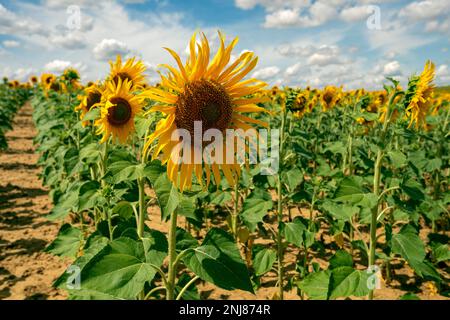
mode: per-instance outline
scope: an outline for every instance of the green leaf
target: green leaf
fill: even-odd
[[[188,268],[203,280],[214,284],[223,289],[230,290],[239,289],[253,293],[253,289],[246,266],[241,257],[240,253],[232,236],[231,236],[223,230],[217,228],[213,228],[208,232],[202,245],[186,255],[183,260]]]
[[[100,108],[94,108],[87,112],[84,117],[82,121],[79,122],[81,122],[93,120],[100,118]]]
[[[344,266],[342,267],[338,267],[332,270],[330,279],[329,298],[334,299],[341,297],[358,296],[363,296],[367,295],[369,290],[368,288],[367,281],[369,277],[368,273],[364,271],[356,270],[351,267]]]
[[[134,211],[132,205],[127,201],[119,201],[114,207],[112,213],[118,215],[125,220],[127,220],[134,216]]]
[[[211,194],[210,197],[210,203],[214,205],[223,205],[227,202],[231,200],[232,200],[232,196],[230,192],[218,191],[216,192]]]
[[[295,245],[299,247],[301,247],[303,243],[303,237],[304,233],[306,230],[305,226],[299,221],[295,221],[293,222],[284,224],[284,234],[286,241]]]
[[[433,247],[433,256],[437,263],[450,260],[450,250],[448,245],[446,244],[439,244]]]
[[[162,174],[155,182],[153,186],[155,190],[161,210],[162,220],[166,220],[178,206],[181,200],[177,189],[171,182],[166,174]]]
[[[78,202],[78,212],[83,211],[92,208],[96,205],[98,199],[98,195],[97,191],[98,191],[100,187],[100,183],[97,181],[86,181],[81,187],[79,191]]]
[[[345,177],[341,182],[335,193],[334,197],[336,201],[347,201],[355,205],[359,205],[370,208],[374,207],[377,203],[378,199],[376,195],[372,193],[365,192],[362,187],[360,183],[356,181],[356,179],[352,177]]]
[[[153,264],[159,267],[162,262],[160,250],[152,250],[157,244],[153,243],[149,240],[143,242],[124,237],[121,237],[109,243],[107,247],[103,250],[95,257],[95,261],[81,272],[81,288],[84,290],[90,290],[125,299],[135,299],[138,294],[143,290],[145,283],[152,280],[156,273],[155,268],[151,265]]]
[[[303,176],[301,170],[297,168],[293,168],[292,170],[286,171],[282,173],[282,178],[285,182],[288,187],[290,192],[294,191],[297,187],[302,181],[303,180]]]
[[[400,255],[411,264],[411,262],[420,262],[424,260],[426,254],[424,245],[422,241],[417,234],[415,229],[410,225],[405,225],[400,231],[400,232],[392,235],[391,243],[393,252]]]
[[[327,271],[321,271],[309,274],[304,280],[298,282],[298,287],[307,294],[308,298],[314,300],[326,300],[328,296],[328,291],[330,279],[330,271],[326,270]]]
[[[422,185],[418,182],[412,179],[408,179],[407,181],[403,182],[400,186],[403,191],[411,198],[414,200],[419,201],[423,201],[425,197],[425,196],[422,190]]]
[[[256,275],[258,276],[262,275],[271,270],[272,267],[276,259],[277,255],[275,251],[274,250],[265,248],[258,252],[255,256],[255,257],[253,261],[253,267]]]
[[[241,217],[245,225],[249,228],[251,232],[255,231],[257,224],[262,221],[264,217],[270,209],[272,209],[273,204],[271,196],[268,192],[260,189],[256,189],[246,198],[243,204],[242,212],[240,213],[240,217]]]
[[[407,293],[403,295],[400,298],[400,300],[420,300],[420,298],[416,295],[412,293]]]
[[[394,150],[390,151],[387,154],[393,166],[398,169],[399,168],[406,164],[407,160],[406,156],[400,151]]]
[[[359,208],[351,205],[341,204],[337,204],[333,202],[329,201],[323,203],[322,207],[327,211],[335,218],[338,220],[349,221],[350,221],[355,214],[359,212]]]
[[[335,254],[330,260],[330,269],[334,269],[340,267],[346,266],[347,267],[353,267],[353,259],[351,255],[347,252],[343,250],[338,250]]]
[[[63,257],[70,257],[74,258],[76,257],[82,243],[83,236],[81,230],[68,224],[64,224],[60,229],[56,238],[45,250],[45,252],[49,252],[55,255]]]

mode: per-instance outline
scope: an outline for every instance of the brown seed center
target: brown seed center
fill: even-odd
[[[231,98],[220,84],[209,80],[199,80],[186,84],[184,92],[179,95],[175,116],[175,121],[178,128],[182,128],[188,130],[193,136],[194,132],[194,121],[201,121],[202,127],[202,134],[207,130],[212,128],[217,129],[223,132],[229,127],[232,117],[233,108]]]
[[[101,94],[98,92],[90,92],[87,99],[87,109],[90,110],[95,104],[100,103],[101,99]]]
[[[113,125],[118,126],[126,124],[130,119],[132,114],[132,110],[130,105],[128,101],[124,99],[118,97],[114,98],[113,98],[109,101],[114,105],[108,109],[108,122]]]

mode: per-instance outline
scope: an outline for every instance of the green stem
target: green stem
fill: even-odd
[[[197,276],[196,276],[190,280],[182,289],[179,293],[176,298],[176,300],[180,300],[181,299],[183,295],[190,286],[201,277]]]
[[[277,243],[278,272],[279,299],[282,300],[284,299],[284,293],[283,284],[284,274],[283,257],[284,255],[282,234],[281,234],[283,214],[282,208],[283,204],[282,185],[282,176],[281,178],[282,169],[280,168],[278,173],[277,190],[278,207],[277,208],[278,220]],[[284,142],[284,133],[286,118],[286,114],[283,110],[281,121],[280,140],[279,152],[279,156],[280,166],[282,167],[283,152]]]
[[[176,266],[175,262],[177,257],[176,256],[176,238],[177,218],[177,214],[175,210],[171,215],[170,220],[170,224],[168,244],[169,246],[168,250],[169,256],[168,278],[167,289],[167,300],[174,300],[175,296],[175,286],[176,270]]]
[[[233,213],[231,216],[231,229],[234,237],[237,239],[237,218],[238,214],[239,196],[239,185],[237,180],[234,189],[234,208]]]
[[[146,216],[145,217],[146,212],[145,193],[145,182],[143,178],[140,178],[136,181],[138,182],[139,198],[139,212],[138,227],[137,232],[139,237],[142,238],[143,236],[145,224],[145,220]]]

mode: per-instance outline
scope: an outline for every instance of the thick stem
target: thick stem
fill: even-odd
[[[283,256],[284,254],[283,249],[282,236],[281,231],[283,214],[282,211],[282,187],[281,178],[279,175],[278,182],[278,188],[277,192],[278,196],[278,225],[277,240],[277,244],[278,270],[278,275],[279,295],[279,299],[282,300],[284,299],[283,281],[284,275]]]
[[[176,266],[175,262],[177,257],[176,252],[176,238],[177,218],[177,214],[175,210],[171,215],[170,220],[170,224],[168,244],[169,246],[168,250],[169,256],[168,278],[167,289],[167,300],[175,300],[175,290]]]
[[[234,188],[234,206],[233,213],[231,216],[231,229],[234,237],[237,239],[237,219],[238,215],[239,195],[239,185],[237,181]]]

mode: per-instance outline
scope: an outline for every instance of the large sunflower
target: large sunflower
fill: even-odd
[[[139,96],[132,93],[132,81],[119,79],[117,84],[113,81],[107,82],[105,90],[103,92],[103,96],[101,104],[101,109],[100,118],[95,121],[95,125],[98,127],[97,134],[103,134],[101,143],[106,142],[111,135],[114,142],[118,140],[121,143],[126,143],[131,134],[134,130],[134,116],[142,110],[142,100]]]
[[[88,112],[93,108],[99,106],[102,98],[103,87],[96,84],[92,84],[91,86],[87,87],[84,91],[84,95],[78,97],[80,103],[75,109],[75,111],[80,111],[80,120],[82,120],[87,112]],[[83,122],[84,127],[88,122]]]
[[[115,82],[117,86],[120,78],[123,81],[127,80],[131,83],[133,88],[138,89],[142,88],[146,83],[145,77],[143,73],[145,72],[146,68],[142,61],[135,62],[135,58],[128,59],[124,65],[122,65],[122,60],[119,54],[115,63],[110,61],[111,70],[109,75],[108,80]]]
[[[435,64],[428,60],[423,71],[419,77],[416,77],[411,80],[409,86],[407,96],[410,96],[409,104],[406,109],[406,114],[410,121],[409,126],[410,128],[415,123],[416,128],[426,124],[426,118],[433,101],[433,93],[434,87],[433,82],[435,74]]]
[[[196,34],[192,36],[189,47],[190,54],[184,65],[179,56],[171,49],[165,48],[175,60],[178,66],[178,70],[168,65],[162,65],[169,70],[168,76],[161,75],[161,88],[149,88],[144,95],[160,103],[152,107],[149,111],[159,111],[167,116],[157,124],[155,131],[148,137],[145,147],[146,151],[155,140],[159,139],[153,154],[153,159],[163,152],[162,162],[167,164],[167,172],[170,180],[182,190],[191,188],[193,174],[195,173],[198,183],[203,184],[203,173],[205,168],[206,180],[208,186],[212,174],[216,183],[220,184],[221,178],[220,168],[230,185],[234,185],[237,177],[240,173],[240,165],[233,153],[234,161],[209,161],[203,156],[203,152],[208,145],[191,143],[183,146],[183,157],[185,152],[191,155],[191,162],[179,161],[182,156],[177,148],[179,141],[171,141],[171,135],[177,129],[186,129],[194,138],[194,121],[200,121],[202,125],[202,134],[209,129],[216,129],[223,133],[228,129],[251,129],[253,124],[266,125],[266,123],[241,114],[265,111],[256,103],[268,101],[268,97],[252,96],[267,85],[263,82],[255,79],[242,80],[257,65],[257,59],[252,52],[245,52],[229,65],[232,51],[238,41],[237,37],[226,47],[224,35],[219,32],[220,46],[214,57],[210,61],[210,47],[205,35],[201,34],[201,39],[197,43]],[[225,143],[216,150],[220,156],[226,148]],[[193,161],[194,157],[202,161]]]

